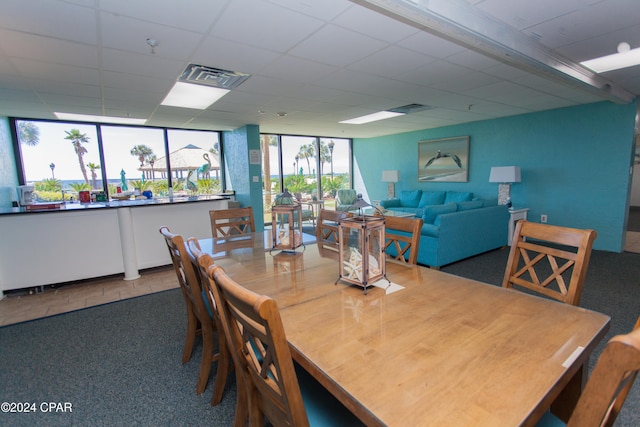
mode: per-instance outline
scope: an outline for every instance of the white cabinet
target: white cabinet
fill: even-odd
[[[171,260],[159,230],[162,225],[186,237],[206,238],[211,236],[209,210],[227,208],[228,199],[183,203],[172,203],[143,206],[85,209],[0,215],[0,291],[43,286],[116,274],[125,273],[125,280],[139,277],[138,270],[170,264]]]
[[[511,246],[514,234],[515,228],[515,223],[520,220],[527,220],[527,213],[529,210],[529,208],[518,208],[514,207],[509,209],[510,217],[509,223],[508,238],[508,245]]]

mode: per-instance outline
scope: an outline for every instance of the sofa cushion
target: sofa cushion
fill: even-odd
[[[447,191],[446,194],[445,201],[444,199],[444,204],[446,204],[454,202],[458,202],[471,201],[474,193],[466,192]]]
[[[481,200],[476,200],[474,201],[458,202],[457,205],[457,209],[458,211],[462,211],[474,209],[481,208],[484,206],[484,202]]]
[[[437,205],[425,207],[423,210],[423,216],[422,216],[424,224],[434,224],[435,220],[440,214],[456,212],[457,208],[457,203],[448,203],[450,204]]]
[[[402,207],[410,207],[417,208],[422,194],[422,190],[418,190],[410,191],[405,190],[400,192],[400,199]]]
[[[440,205],[444,203],[445,196],[445,192],[441,191],[423,191],[419,202],[418,207],[422,207],[434,205]]]

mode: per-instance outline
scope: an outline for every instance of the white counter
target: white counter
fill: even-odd
[[[138,278],[138,270],[170,264],[170,258],[165,244],[158,230],[162,226],[167,226],[172,232],[181,234],[185,237],[209,237],[211,233],[209,210],[228,208],[228,199],[198,201],[187,203],[165,203],[85,209],[67,210],[0,215],[0,291],[28,288],[123,273],[126,280]]]

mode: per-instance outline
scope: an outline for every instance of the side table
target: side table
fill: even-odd
[[[510,216],[508,230],[508,245],[511,246],[514,233],[515,229],[515,223],[519,220],[527,220],[527,213],[530,209],[528,208],[513,207],[509,209]]]

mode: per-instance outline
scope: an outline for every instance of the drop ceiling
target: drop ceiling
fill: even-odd
[[[55,119],[54,112],[145,118],[148,125],[196,129],[231,130],[247,124],[259,124],[261,132],[338,137],[372,137],[608,100],[625,104],[640,92],[640,66],[595,76],[608,90],[589,90],[585,85],[549,75],[545,70],[524,67],[509,55],[490,55],[482,46],[497,46],[496,40],[470,39],[465,43],[411,22],[389,11],[381,11],[379,3],[399,4],[430,3],[425,1],[273,0],[135,0],[3,0],[0,4],[0,116]],[[616,52],[617,43],[626,42],[633,48],[640,47],[640,9],[635,0],[449,0],[431,1],[457,7],[451,13],[463,13],[469,23],[482,23],[483,31],[516,48],[531,48],[551,58],[563,58],[573,63]],[[205,111],[159,105],[189,63],[251,74],[250,78]],[[423,104],[434,108],[364,125],[339,124],[342,120],[410,104]],[[157,41],[157,47],[147,44],[148,37]]]

